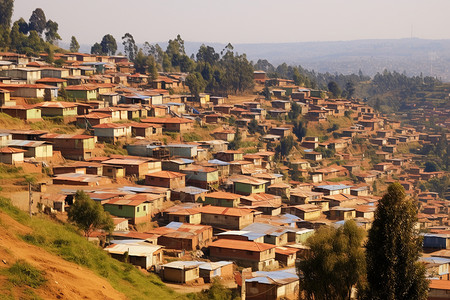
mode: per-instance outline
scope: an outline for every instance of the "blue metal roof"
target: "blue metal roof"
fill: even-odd
[[[209,160],[208,163],[210,163],[222,166],[230,165],[230,163],[216,159],[211,159],[213,160]]]
[[[336,185],[322,185],[317,187],[319,188],[329,190],[338,190],[347,188],[351,188],[351,186],[349,186],[342,184],[338,184]]]
[[[427,262],[441,264],[445,264],[450,263],[450,259],[449,258],[445,258],[441,257],[432,256],[430,257],[424,257],[420,258],[421,261],[425,261]]]
[[[177,229],[182,225],[184,224],[180,222],[172,222],[167,225],[164,227],[175,229]]]
[[[280,218],[281,218],[288,222],[296,222],[296,220],[301,220],[301,218],[299,218],[299,217],[292,214],[287,214],[288,213],[284,214],[280,214],[279,217]]]

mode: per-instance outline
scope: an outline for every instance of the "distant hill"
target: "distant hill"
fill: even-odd
[[[255,62],[259,59],[266,59],[276,66],[284,62],[297,65],[320,72],[341,73],[345,74],[356,73],[360,70],[365,74],[371,76],[386,69],[393,71],[405,72],[409,75],[427,75],[436,76],[444,81],[450,81],[450,40],[429,40],[413,38],[411,39],[365,40],[322,42],[276,43],[246,44],[237,44],[233,45],[238,53],[246,53],[249,59]],[[185,42],[186,52],[190,55],[197,52],[202,42]],[[226,44],[204,42],[206,44],[212,46],[219,52],[224,48]],[[88,52],[91,46],[83,45],[81,50]],[[159,45],[165,48],[168,42],[163,42]]]

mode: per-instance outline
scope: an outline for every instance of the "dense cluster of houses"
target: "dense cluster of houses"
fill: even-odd
[[[0,163],[17,165],[40,162],[52,169],[52,186],[60,187],[57,193],[43,193],[41,199],[54,209],[63,213],[73,203],[76,190],[82,189],[114,217],[115,227],[110,245],[105,248],[114,258],[125,259],[140,267],[158,272],[164,280],[179,283],[210,282],[213,277],[234,278],[237,266],[251,269],[244,277],[247,296],[257,299],[293,298],[298,292],[299,278],[294,269],[296,261],[309,254],[304,242],[321,225],[341,226],[347,220],[352,219],[366,229],[370,228],[379,197],[374,196],[373,183],[399,181],[410,196],[418,200],[420,210],[418,227],[428,231],[424,236],[424,248],[438,250],[424,259],[431,279],[449,280],[450,249],[449,202],[436,193],[419,191],[417,182],[447,175],[443,172],[426,172],[418,167],[421,157],[401,150],[412,143],[437,144],[442,136],[423,133],[420,128],[403,127],[400,122],[382,116],[370,107],[355,100],[328,99],[323,92],[296,86],[289,80],[267,79],[264,72],[255,71],[255,83],[270,85],[273,101],[256,97],[253,101],[233,103],[226,98],[201,94],[199,98],[172,92],[184,90],[184,73],[161,74],[156,80],[134,72],[133,64],[122,56],[108,57],[76,53],[58,54],[66,62],[62,68],[51,67],[39,60],[12,53],[0,53],[1,68],[0,75],[0,110],[10,116],[31,122],[58,117],[62,122],[76,124],[85,134],[58,134],[43,130],[3,130],[0,134]],[[331,118],[352,118],[354,126],[336,129],[336,135],[326,140],[319,136],[307,136],[301,141],[302,157],[289,158],[282,163],[274,161],[275,153],[273,145],[293,133],[293,125],[285,120],[294,102],[301,107],[301,114],[310,126],[319,126]],[[235,139],[237,127],[243,137],[248,136],[247,127],[255,119],[261,132],[261,148],[230,150],[228,144]],[[194,132],[206,124],[214,124],[209,139],[186,142],[182,134]],[[118,143],[125,144],[128,155],[104,155],[103,145]],[[370,155],[378,162],[367,168],[367,153],[358,147],[362,141],[368,141],[375,151]],[[180,141],[164,144],[163,137],[177,132]],[[62,91],[69,101],[54,101]],[[289,175],[293,170],[302,180],[294,181]],[[323,149],[333,151],[333,157],[325,157]],[[236,126],[230,126],[229,119],[234,119]],[[159,226],[149,229],[155,221]]]

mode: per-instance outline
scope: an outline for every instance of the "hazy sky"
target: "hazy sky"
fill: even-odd
[[[145,0],[15,0],[13,22],[22,16],[26,21],[37,6],[43,9],[47,18],[56,21],[59,25],[59,32],[64,42],[69,42],[71,36],[75,35],[80,43],[92,44],[100,40],[106,33],[111,33],[119,43],[124,33],[129,32],[133,35],[137,43],[166,41],[180,34],[184,40],[199,42],[241,43],[327,41],[365,39],[406,38],[411,37],[411,32],[414,37],[430,39],[450,39],[450,0],[263,0],[161,0],[157,1]]]

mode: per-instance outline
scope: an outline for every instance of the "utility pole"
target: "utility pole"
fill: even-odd
[[[241,300],[245,300],[246,298],[246,287],[245,280],[248,274],[249,278],[253,277],[251,276],[252,272],[252,268],[244,268],[241,273]]]
[[[243,269],[241,276],[241,281],[242,279],[241,286],[241,300],[246,300],[245,282],[245,273]]]
[[[32,197],[31,182],[28,182],[29,199],[29,215],[31,218],[32,214]]]

